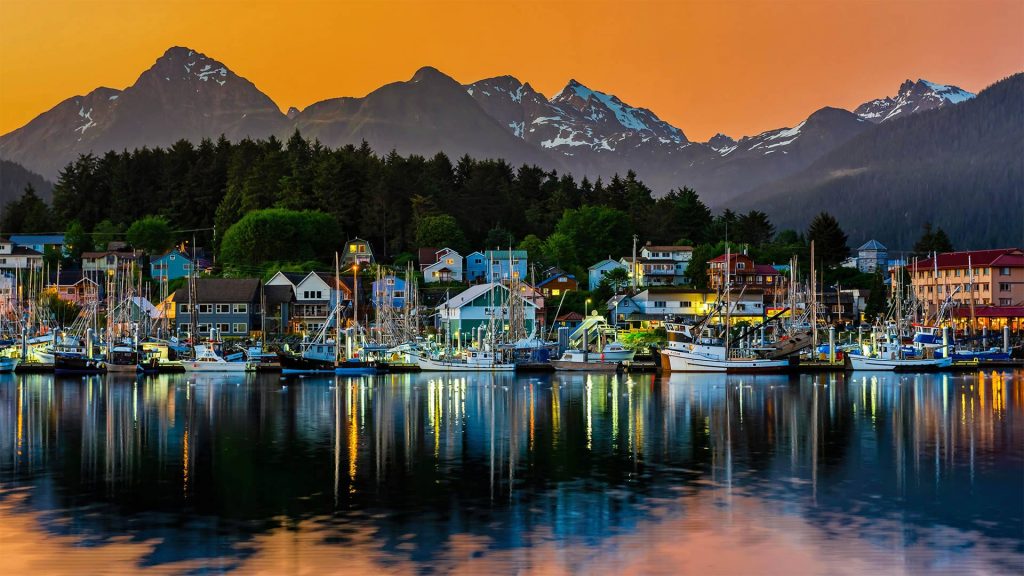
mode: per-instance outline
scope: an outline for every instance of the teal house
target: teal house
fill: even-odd
[[[161,256],[151,259],[150,266],[150,274],[152,278],[161,280],[166,279],[168,281],[188,276],[192,270],[192,260],[176,248]]]

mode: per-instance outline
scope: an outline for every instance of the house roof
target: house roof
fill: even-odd
[[[580,322],[583,320],[583,316],[579,312],[572,311],[561,315],[556,318],[556,321],[561,322]]]
[[[619,265],[619,262],[610,258],[607,258],[589,267],[589,270],[594,270],[600,268],[609,263],[616,265]]]
[[[197,303],[220,303],[253,302],[258,299],[261,280],[252,278],[198,278],[196,282],[196,289]],[[174,293],[174,302],[187,302],[189,298],[187,288],[181,288]]]
[[[741,253],[737,253],[733,252],[735,253],[728,254],[730,260],[733,260],[741,256],[748,259],[752,260],[748,255]],[[727,254],[723,254],[708,261],[710,262],[725,262],[726,260]]]
[[[152,262],[160,261],[172,255],[179,256],[191,262],[191,258],[176,248],[174,248],[152,259]]]
[[[1017,248],[1005,248],[1001,249],[966,251],[943,253],[937,255],[937,268],[941,269],[952,268],[967,268],[969,264],[973,267],[1024,267],[1024,250]],[[917,261],[916,265],[918,270],[927,270],[936,267],[932,257]]]
[[[23,246],[13,245],[11,251],[11,255],[18,256],[42,256],[42,253],[30,248]]]
[[[643,248],[649,251],[670,252],[688,251],[693,252],[693,246],[673,245],[647,245],[643,247]]]
[[[527,258],[528,254],[526,250],[488,250],[485,255],[489,258],[494,259],[521,258]]]
[[[563,277],[568,278],[575,280],[575,276],[571,274],[567,273],[562,273],[558,274],[555,274],[538,283],[535,287],[542,287],[558,279]]]
[[[1001,306],[987,305],[985,306],[975,306],[975,317],[994,318],[1024,318],[1024,306],[1020,305],[1016,306]],[[970,318],[971,312],[969,306],[957,306],[952,309],[953,316],[960,318]]]
[[[133,296],[131,299],[134,304],[151,318],[159,318],[161,313],[160,310],[147,299],[140,296]]]
[[[755,264],[754,269],[754,273],[760,275],[779,275],[782,273],[772,265],[764,264]]]
[[[417,261],[422,265],[429,265],[437,262],[438,258],[438,249],[433,247],[420,247],[417,252]]]
[[[437,308],[460,308],[470,303],[479,297],[488,293],[492,290],[499,288],[509,291],[503,284],[493,282],[474,285],[446,301],[441,303]],[[531,300],[520,295],[518,296],[532,306],[536,306]]]
[[[294,300],[294,291],[292,286],[286,285],[268,285],[264,287],[264,296],[268,305],[280,304],[281,303],[290,302]]]
[[[82,252],[82,258],[96,259],[108,256],[115,256],[122,259],[135,259],[140,255],[135,252],[128,250],[105,250],[107,251]]]
[[[867,242],[858,248],[858,251],[871,250],[888,250],[885,246],[876,240],[872,239]]]
[[[62,234],[51,235],[47,234],[12,234],[9,238],[10,242],[17,244],[64,244],[64,235]]]

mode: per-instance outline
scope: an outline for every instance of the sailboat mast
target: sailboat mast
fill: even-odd
[[[811,239],[810,248],[810,285],[811,307],[812,345],[813,350],[817,350],[818,340],[817,313],[816,282],[815,251],[815,241]]]
[[[335,253],[335,291],[334,313],[335,327],[334,362],[336,367],[338,365],[340,350],[340,337],[341,333],[340,310],[341,293],[340,290],[340,270],[339,255],[337,251]]]

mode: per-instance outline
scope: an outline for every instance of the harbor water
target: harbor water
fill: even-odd
[[[268,374],[57,377],[50,375],[0,375],[0,556],[5,574],[80,574],[87,565],[93,573],[434,574],[922,574],[1021,574],[1024,560],[1024,372],[991,372],[960,374],[859,373],[788,376],[557,374],[408,374],[367,377],[288,377]]]

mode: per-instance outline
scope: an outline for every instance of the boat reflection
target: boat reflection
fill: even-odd
[[[17,573],[100,561],[134,570],[307,570],[386,571],[556,572],[581,570],[645,572],[702,568],[721,573],[747,573],[773,565],[804,572],[864,572],[872,570],[927,570],[955,564],[992,572],[1009,571],[1023,561],[1020,477],[1024,472],[1024,393],[1019,374],[993,372],[970,375],[738,376],[675,374],[670,376],[567,373],[527,376],[504,373],[397,374],[369,377],[203,374],[107,378],[0,375],[0,554],[18,559]],[[38,565],[47,554],[63,562]],[[754,554],[728,552],[738,544]]]

